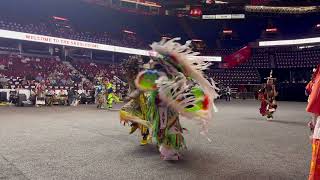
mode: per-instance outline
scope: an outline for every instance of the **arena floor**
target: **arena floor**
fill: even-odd
[[[311,150],[308,137],[309,131],[306,125],[310,116],[304,111],[306,103],[286,102],[279,102],[279,108],[274,121],[268,122],[258,115],[258,102],[251,100],[244,101],[218,102],[219,113],[216,114],[215,119],[210,125],[211,144],[200,135],[198,127],[192,120],[181,120],[184,126],[189,129],[189,133],[185,135],[188,149],[184,154],[184,159],[176,162],[168,162],[160,160],[159,155],[154,145],[140,146],[138,135],[128,136],[128,127],[123,127],[119,124],[118,111],[97,110],[94,106],[66,107],[21,108],[15,107],[0,107],[0,179],[28,179],[32,180],[39,179],[105,179],[109,180],[128,179],[170,179],[181,180],[206,179],[210,180],[237,179],[261,180],[270,179],[279,179],[306,180],[308,175]]]

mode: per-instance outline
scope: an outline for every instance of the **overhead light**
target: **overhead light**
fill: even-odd
[[[225,29],[227,30],[223,30],[223,34],[232,34],[234,32],[231,30]]]
[[[158,8],[162,7],[162,6],[154,2],[147,1],[143,2],[140,2],[136,0],[121,0],[119,1],[133,3],[142,5],[147,6],[154,7],[158,7]]]
[[[217,4],[227,4],[229,2],[222,1],[218,1],[220,0],[214,2]]]
[[[64,21],[68,21],[68,19],[62,17],[54,16],[53,15],[53,19],[58,20]]]
[[[132,34],[136,34],[134,32],[127,30],[123,30],[124,33]]]
[[[269,32],[277,32],[278,31],[277,28],[268,28],[264,31]]]

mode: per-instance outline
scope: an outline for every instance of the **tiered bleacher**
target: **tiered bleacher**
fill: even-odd
[[[124,32],[121,35],[115,36],[107,32],[99,32],[95,33],[91,32],[80,32],[76,30],[70,26],[67,26],[70,28],[58,28],[53,26],[48,23],[31,24],[25,23],[11,22],[10,20],[6,20],[0,19],[0,29],[15,31],[28,33],[59,37],[64,38],[82,41],[97,43],[110,45],[114,45],[127,47],[144,48],[148,48],[147,44],[135,34],[128,33]]]
[[[34,56],[36,57],[28,56],[23,56],[15,54],[11,55],[5,54],[0,56],[0,73],[10,79],[20,79],[20,82],[12,81],[8,81],[14,85],[20,85],[25,86],[30,85],[36,81],[39,82],[44,81],[46,85],[55,86],[74,86],[74,85],[82,82],[81,78],[77,72],[73,70],[65,64],[57,57],[42,57]]]
[[[113,64],[96,61],[91,60],[87,59],[75,59],[72,61],[72,65],[80,72],[88,78],[88,79],[93,80],[97,77],[101,77],[109,79],[111,79],[115,76],[120,78],[123,79],[123,70],[121,64]]]
[[[236,86],[240,84],[256,84],[260,83],[261,79],[258,70],[253,68],[249,69],[237,68],[233,68],[231,69],[217,69],[209,71],[208,72],[208,76],[213,78],[215,81],[223,86]]]
[[[267,50],[268,49],[262,48],[255,48],[254,50],[253,48],[252,56],[246,64],[248,66],[254,67],[257,68],[271,68],[270,63],[269,54]]]
[[[315,67],[318,63],[319,65],[320,56],[320,52],[319,50],[309,49],[306,49],[302,50],[292,50],[281,52],[276,52],[275,54],[275,58],[276,64],[278,68],[300,68]]]
[[[107,25],[95,32],[98,27],[87,26],[91,28],[90,32],[86,32],[88,29],[78,27],[77,25],[73,26],[71,22],[66,22],[65,26],[60,26],[48,20],[43,22],[37,21],[22,21],[10,19],[0,18],[0,29],[24,32],[51,36],[90,42],[143,49],[150,49],[148,43],[158,40],[160,36],[167,35],[172,38],[182,36],[182,40],[186,40],[198,37],[198,36],[208,43],[201,51],[202,55],[216,55],[224,57],[230,55],[238,49],[234,47],[216,49],[207,42],[217,39],[216,35],[220,33],[219,29],[215,28],[218,24],[199,22],[192,20],[161,16],[140,18],[142,17],[139,15],[118,14],[125,19],[128,24],[114,23],[110,29]],[[73,60],[67,63],[53,57],[20,56],[0,55],[0,73],[10,79],[10,86],[23,85],[29,85],[35,82],[44,80],[47,85],[54,86],[82,86],[87,89],[92,89],[97,77],[102,77],[108,79],[114,79],[115,77],[124,80],[123,70],[118,62],[113,64],[95,61],[91,53],[91,58],[85,59],[81,59],[73,58]],[[266,75],[261,75],[261,69],[268,71],[272,69],[307,68],[311,68],[320,63],[319,62],[320,49],[314,48],[307,48],[303,49],[293,48],[272,48],[252,47],[252,56],[244,63],[234,68],[228,69],[211,68],[208,72],[208,78],[212,77],[223,86],[237,86],[240,84],[259,84]],[[239,30],[239,36],[246,38],[244,45],[251,41],[257,40],[258,36],[261,32],[261,27],[255,27],[256,19],[250,19],[242,24],[234,27],[235,31]],[[6,47],[7,42],[0,42],[1,50],[13,52],[22,52],[24,48],[18,47],[18,42],[14,45]],[[214,30],[214,33],[210,31],[204,32],[203,27]],[[249,27],[250,30],[240,31],[242,27]],[[121,61],[117,57],[114,61]],[[291,77],[290,82],[296,77]],[[188,25],[194,25],[189,29]],[[126,26],[130,30],[124,30]],[[255,35],[248,36],[252,34],[251,29]],[[241,36],[241,33],[248,35]],[[109,13],[117,14],[113,11]],[[118,86],[122,87],[121,82]]]

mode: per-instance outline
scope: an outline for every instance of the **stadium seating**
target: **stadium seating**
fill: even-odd
[[[214,76],[216,80],[225,85],[250,84],[260,83],[261,79],[257,69],[284,68],[310,68],[320,63],[319,62],[320,49],[279,48],[274,49],[266,48],[252,48],[252,57],[245,63],[231,69],[215,69],[208,71],[209,78]],[[77,31],[71,24],[69,28],[59,28],[47,22],[46,23],[40,22],[36,23],[22,22],[2,18],[0,21],[0,29],[4,29],[23,32],[53,36],[97,43],[145,49],[148,49],[148,43],[133,32],[134,36],[130,33],[120,32],[117,34],[109,32],[85,32]],[[72,69],[61,62],[51,58],[19,57],[9,57],[5,55],[0,55],[0,72],[6,76],[15,78],[32,77],[33,80],[38,76],[48,81],[47,84],[59,84],[65,85],[69,80],[69,85],[75,82],[81,82],[80,74],[74,74]],[[120,65],[115,66],[111,64],[108,64],[87,59],[77,59],[71,62],[76,71],[87,78],[93,83],[98,76],[111,79],[115,76],[125,79],[123,76],[123,70]],[[161,26],[162,22],[175,27],[170,29],[170,37],[175,37],[185,33],[183,29],[186,24],[179,19],[157,16],[150,18],[145,18],[145,23],[149,23],[154,30],[160,34],[167,34],[168,27]],[[201,51],[202,55],[215,55],[224,57],[235,52],[238,48],[226,48],[214,49],[206,48]],[[200,24],[187,34],[200,33],[197,29],[201,29],[202,24]],[[190,20],[189,24],[197,24],[196,21]],[[155,19],[160,24],[155,24],[151,19]],[[152,31],[145,35],[151,36]],[[134,26],[134,23],[130,25]]]
[[[292,51],[294,50],[281,52],[276,52],[275,55],[276,60],[276,64],[278,68],[297,68],[314,67],[318,64],[319,64],[320,51],[318,50],[310,49],[312,50],[306,49],[308,50],[298,50]]]
[[[68,29],[69,30],[63,29],[59,29],[44,23],[36,24],[25,24],[14,22],[3,20],[0,19],[0,29],[29,33],[36,34],[44,35],[53,36],[71,39],[82,41],[98,43],[103,44],[123,46],[127,47],[144,48],[144,49],[148,47],[148,45],[143,43],[144,41],[137,36],[132,36],[124,34],[120,37],[114,36],[106,32],[101,33],[81,32],[76,31],[72,28]]]
[[[79,74],[78,74],[65,64],[58,59],[60,58],[50,57],[33,57],[29,56],[7,55],[0,55],[0,67],[1,65],[0,73],[9,78],[10,79],[9,83],[12,85],[30,85],[36,81],[41,82],[39,81],[44,81],[47,85],[58,86],[72,86],[76,83],[80,83],[81,81]]]
[[[76,59],[72,61],[72,65],[80,72],[91,80],[93,80],[97,77],[101,77],[111,79],[115,76],[122,78],[123,76],[123,72],[122,68],[120,64],[115,65],[86,59]]]
[[[208,76],[213,78],[215,81],[223,86],[235,86],[239,84],[255,84],[260,83],[261,79],[260,78],[259,71],[258,73],[257,69],[251,68],[250,69],[244,68],[233,68],[229,69],[217,69],[211,70],[207,72]]]

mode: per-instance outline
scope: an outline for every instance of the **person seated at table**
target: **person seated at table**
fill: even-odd
[[[61,89],[58,95],[59,99],[59,104],[65,105],[69,103],[66,101],[68,101],[67,98],[67,92],[66,94],[65,90]]]
[[[55,92],[52,88],[48,88],[50,89],[46,90],[46,105],[50,106],[53,105],[53,104],[55,100]]]
[[[35,89],[31,88],[30,91],[30,95],[29,100],[31,101],[32,105],[35,105],[36,101],[36,94]]]

